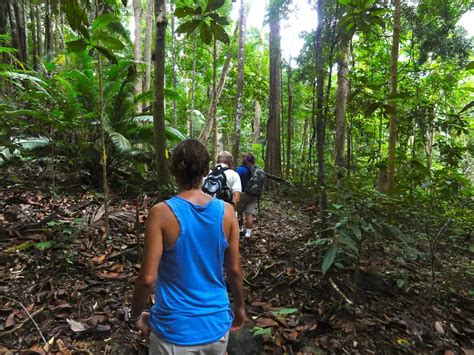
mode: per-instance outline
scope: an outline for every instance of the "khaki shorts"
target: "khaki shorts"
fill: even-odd
[[[247,194],[247,193],[243,192],[241,195],[240,201],[239,202],[237,208],[238,213],[243,213],[243,212],[251,214],[255,216],[256,215],[257,203],[257,196]]]
[[[229,332],[226,333],[222,338],[215,342],[207,344],[190,346],[182,346],[169,343],[155,334],[152,330],[150,336],[149,355],[179,355],[196,354],[203,355],[207,354],[212,355],[218,355],[225,354],[229,337]]]

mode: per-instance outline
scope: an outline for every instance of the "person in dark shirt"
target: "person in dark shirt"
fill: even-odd
[[[243,156],[242,163],[236,170],[240,177],[241,181],[242,188],[242,192],[239,204],[237,206],[237,211],[242,225],[243,223],[243,215],[245,212],[245,237],[247,238],[251,237],[252,230],[257,207],[258,200],[257,196],[251,195],[245,192],[245,188],[247,184],[251,177],[251,169],[255,164],[255,157],[250,153],[244,153]]]

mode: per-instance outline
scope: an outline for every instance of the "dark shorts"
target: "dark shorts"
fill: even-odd
[[[250,195],[244,192],[241,195],[241,197],[237,207],[237,212],[240,213],[247,213],[251,214],[255,216],[257,207],[257,203],[258,197],[253,195]]]

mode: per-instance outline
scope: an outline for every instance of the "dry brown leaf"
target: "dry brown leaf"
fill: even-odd
[[[263,318],[258,318],[256,321],[256,325],[260,327],[269,327],[276,326],[277,324],[277,322],[270,318],[261,317]]]
[[[115,272],[102,272],[98,273],[98,275],[100,278],[107,279],[119,279],[123,277],[123,275],[119,273]]]
[[[118,272],[118,273],[123,272],[124,269],[124,265],[119,263],[114,264],[111,268],[111,271]]]
[[[441,322],[437,321],[436,321],[434,325],[435,327],[436,332],[440,334],[440,335],[444,335],[445,333],[445,331],[443,326]]]
[[[46,351],[38,344],[33,344],[28,350],[31,352],[38,354],[46,354]]]
[[[92,259],[95,263],[100,264],[105,260],[106,256],[105,254],[97,256],[96,256]]]
[[[75,321],[71,319],[66,319],[66,320],[70,326],[71,330],[72,330],[75,332],[80,332],[85,331],[90,328],[89,327],[87,324],[85,324]]]
[[[7,329],[14,326],[15,324],[15,319],[16,312],[12,312],[7,318],[5,322],[5,329]]]

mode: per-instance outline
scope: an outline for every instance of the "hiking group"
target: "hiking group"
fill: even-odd
[[[243,274],[240,259],[240,228],[236,215],[238,214],[245,237],[250,238],[257,206],[264,187],[265,173],[255,165],[255,158],[249,153],[243,155],[242,163],[234,172],[231,153],[224,151],[219,154],[216,166],[210,171],[210,156],[204,145],[194,139],[189,139],[177,144],[171,156],[171,171],[180,192],[171,198],[152,207],[147,219],[141,268],[136,280],[131,307],[124,317],[130,326],[140,330],[143,335],[149,339],[149,354],[225,354],[230,331],[239,330],[247,319],[244,303]],[[154,303],[149,312],[144,312],[149,298],[154,291]],[[231,290],[233,301],[232,307],[226,288]]]

